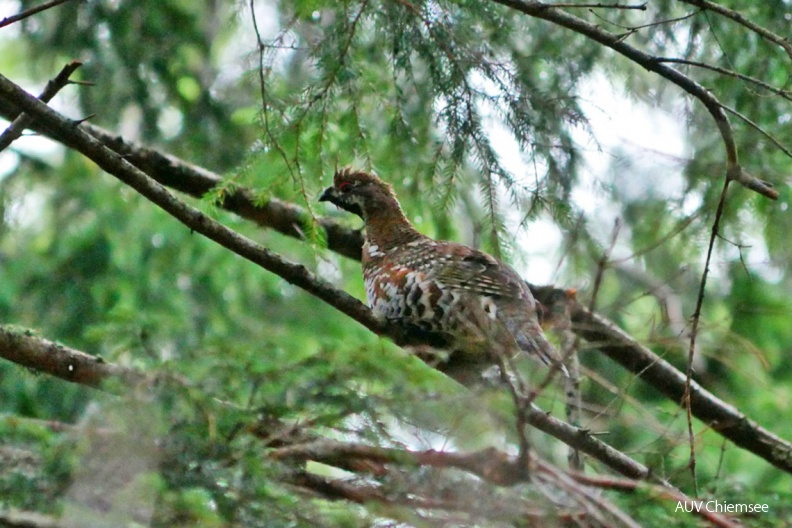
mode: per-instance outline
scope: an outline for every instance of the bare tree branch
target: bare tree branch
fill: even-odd
[[[624,39],[565,11],[556,8],[552,5],[530,0],[491,0],[532,17],[543,19],[581,34],[623,55],[639,65],[667,79],[700,101],[708,111],[716,122],[726,150],[727,164],[726,177],[771,199],[778,199],[778,194],[771,185],[751,175],[742,169],[739,163],[738,152],[732,128],[719,100],[708,90],[697,82],[674,68],[667,66],[666,62],[625,43]],[[700,2],[688,2],[698,6]]]
[[[792,91],[781,89],[754,77],[748,76],[735,71],[701,62],[687,59],[668,57],[658,57],[657,61],[687,65],[709,70],[724,75],[736,78],[753,84],[777,95],[787,100],[792,101]]]
[[[48,82],[44,90],[39,97],[42,102],[47,103],[64,87],[70,83],[69,78],[74,71],[83,64],[78,61],[70,61],[54,79]],[[0,151],[5,150],[14,141],[20,137],[32,120],[25,114],[23,113],[14,118],[11,124],[0,136]]]
[[[24,19],[43,11],[59,5],[69,1],[70,0],[52,0],[39,6],[34,7],[12,16],[4,18],[0,22],[0,28],[7,26]]]
[[[609,4],[599,3],[554,3],[548,4],[552,7],[559,8],[587,8],[592,9],[596,8],[609,9],[637,10],[644,11],[647,9],[647,3],[637,4],[625,4],[613,3]]]
[[[712,11],[732,20],[741,25],[754,32],[763,38],[781,47],[789,56],[792,60],[792,41],[787,37],[782,37],[751,21],[739,12],[728,8],[724,6],[708,0],[680,0],[683,2],[700,8],[706,10]]]
[[[29,368],[75,383],[99,389],[107,379],[117,380],[126,385],[135,385],[149,380],[144,374],[138,371],[107,363],[100,357],[90,355],[33,335],[30,331],[0,325],[0,357]]]

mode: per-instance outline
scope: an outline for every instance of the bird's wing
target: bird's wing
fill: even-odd
[[[511,268],[485,253],[459,244],[446,243],[439,249],[450,258],[439,259],[431,272],[438,281],[450,288],[464,290],[475,294],[514,299],[525,298],[527,287],[517,273]]]

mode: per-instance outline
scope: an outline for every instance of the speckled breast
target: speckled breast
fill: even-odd
[[[460,298],[459,292],[449,290],[443,284],[432,279],[428,270],[431,263],[425,251],[420,251],[420,247],[401,248],[397,251],[383,253],[375,246],[369,246],[364,249],[363,275],[369,305],[377,316],[397,322],[408,323],[427,330],[448,330],[456,324],[454,314],[458,312],[457,308]],[[416,251],[404,251],[411,249]]]

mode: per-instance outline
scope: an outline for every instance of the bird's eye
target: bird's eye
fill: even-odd
[[[342,182],[337,185],[337,189],[341,192],[345,193],[350,191],[352,189],[352,185],[350,181],[346,181]]]

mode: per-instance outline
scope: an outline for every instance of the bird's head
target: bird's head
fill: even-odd
[[[340,208],[357,215],[365,220],[369,220],[376,215],[380,214],[397,213],[401,215],[401,210],[395,194],[391,186],[373,174],[357,170],[350,167],[345,167],[334,174],[334,185],[324,190],[318,201],[328,201]]]

